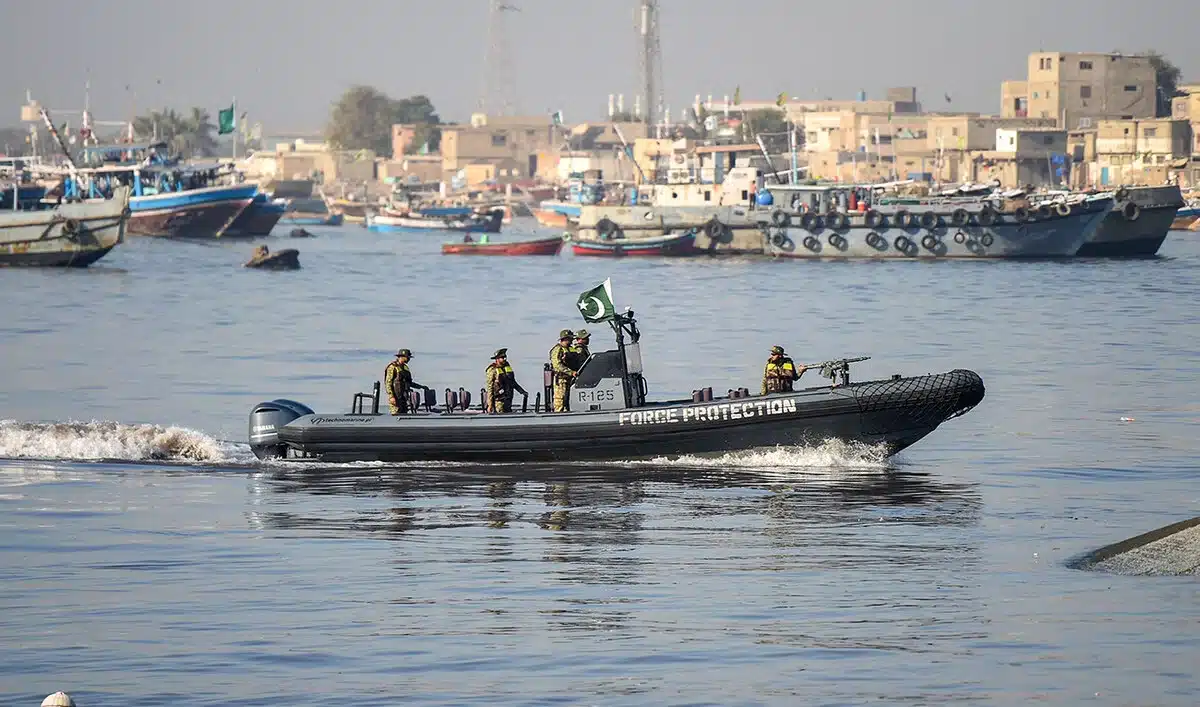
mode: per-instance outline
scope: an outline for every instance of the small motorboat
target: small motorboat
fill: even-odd
[[[519,241],[497,242],[490,242],[483,238],[474,241],[468,234],[463,241],[442,243],[442,254],[489,255],[498,255],[521,256],[533,255],[554,256],[559,253],[565,240],[558,236],[554,237]]]
[[[572,251],[577,256],[598,256],[615,257],[638,256],[691,256],[702,252],[693,247],[697,232],[690,230],[683,233],[666,235],[657,237],[631,239],[625,238],[606,240],[572,240]]]
[[[300,268],[297,249],[284,249],[271,253],[266,245],[256,248],[253,257],[243,266],[249,268],[275,270],[295,270]]]
[[[288,235],[292,238],[306,238],[315,237],[313,233],[303,228],[293,228]]]
[[[498,233],[501,229],[504,211],[496,210],[486,216],[476,215],[468,215],[464,217],[430,217],[412,213],[408,215],[389,215],[381,214],[370,217],[367,222],[368,229],[383,232],[404,232],[434,230],[439,231],[452,231],[486,233]]]

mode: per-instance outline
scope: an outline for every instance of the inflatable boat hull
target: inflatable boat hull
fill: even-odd
[[[715,400],[703,402],[677,401],[617,410],[559,413],[485,414],[479,411],[425,412],[398,416],[366,414],[303,414],[282,425],[262,424],[251,414],[251,447],[285,456],[316,458],[327,461],[370,461],[391,462],[429,460],[488,462],[621,460],[721,453],[740,450],[812,444],[833,438],[881,446],[891,455],[922,439],[948,419],[963,414],[981,401],[985,392],[981,378],[972,371],[956,370],[940,374],[806,389],[792,393]]]

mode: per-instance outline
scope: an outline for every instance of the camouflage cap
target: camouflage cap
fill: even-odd
[[[406,357],[411,358],[412,354],[410,350],[405,348],[406,349],[400,349],[395,356],[400,357]]]
[[[590,338],[589,332],[585,329],[580,329],[574,333],[575,339],[581,339],[585,340]]]
[[[492,357],[493,359],[506,358],[507,356],[507,348],[500,348],[494,352]]]
[[[780,355],[784,355],[786,350],[781,346],[773,346],[771,349],[771,354],[773,355],[777,354]]]
[[[560,340],[565,339],[569,339],[573,337],[573,333],[570,329],[565,329],[560,331]]]

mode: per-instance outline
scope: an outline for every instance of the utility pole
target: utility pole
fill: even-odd
[[[504,0],[490,0],[487,50],[478,107],[479,112],[494,115],[512,115],[515,107],[514,95],[515,91],[511,53],[507,36],[505,15],[521,11],[518,7]]]
[[[641,0],[637,18],[641,50],[641,65],[643,92],[644,121],[648,128],[654,126],[663,106],[661,47],[659,36],[659,9],[657,0]]]

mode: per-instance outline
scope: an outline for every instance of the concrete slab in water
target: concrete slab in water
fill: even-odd
[[[1127,575],[1156,576],[1200,576],[1200,516],[1166,526],[1096,550],[1071,564],[1075,568],[1108,572]]]

